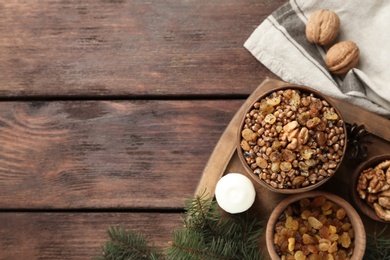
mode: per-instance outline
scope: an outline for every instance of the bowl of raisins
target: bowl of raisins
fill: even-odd
[[[286,198],[278,204],[272,213],[268,221],[266,229],[266,242],[268,251],[271,259],[363,259],[365,250],[366,240],[365,230],[361,219],[356,211],[349,203],[339,196],[330,193],[318,191],[310,191],[305,193],[295,194]]]
[[[262,186],[272,191],[279,193],[291,194],[308,191],[318,187],[330,179],[337,171],[344,157],[347,141],[346,126],[340,112],[329,98],[323,94],[311,88],[300,86],[286,86],[284,87],[276,88],[264,94],[251,104],[242,119],[238,132],[237,152],[242,165],[251,177]]]

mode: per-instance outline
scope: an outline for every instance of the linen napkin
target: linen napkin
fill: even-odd
[[[383,116],[390,118],[390,32],[387,28],[390,24],[390,1],[386,0],[367,1],[363,0],[330,0],[326,1],[320,0],[290,0],[264,20],[255,30],[244,44],[245,48],[263,64],[283,80],[291,83],[305,85],[313,88],[329,96],[346,101]],[[308,42],[305,33],[305,26],[310,14],[319,9],[328,9],[337,13],[340,18],[340,34],[335,43],[345,40],[350,40],[356,43],[360,51],[360,58],[357,68],[352,69],[345,76],[337,76],[330,73],[325,65],[325,53],[330,46],[326,48]]]

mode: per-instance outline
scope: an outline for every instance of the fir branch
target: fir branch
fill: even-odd
[[[187,259],[196,260],[228,260],[249,259],[254,260],[263,259],[260,249],[259,237],[260,237],[262,230],[261,222],[256,218],[252,218],[246,213],[234,215],[221,216],[217,202],[212,198],[208,197],[205,191],[186,202],[186,214],[182,218],[184,227],[174,232],[172,241],[167,249],[162,253],[158,251],[155,247],[148,245],[142,235],[131,230],[126,232],[123,227],[112,227],[108,229],[108,234],[110,239],[101,249],[101,255],[95,258],[99,260],[129,260],[133,259],[164,260],[162,259],[175,260]]]
[[[364,259],[367,260],[385,260],[390,259],[390,237],[385,235],[384,233],[386,229],[386,227],[384,227],[378,234],[376,230],[373,235],[368,235],[367,240],[366,249]]]
[[[218,205],[214,202],[212,197],[207,197],[206,189],[199,194],[195,196],[195,198],[187,200],[185,203],[185,215],[182,219],[183,223],[184,223],[185,227],[190,228],[196,230],[204,230],[206,225],[212,222],[218,222],[221,217],[218,211]]]
[[[137,233],[132,230],[127,231],[122,227],[117,226],[113,226],[108,229],[108,234],[110,239],[101,249],[101,255],[95,258],[98,260],[139,260],[137,259],[155,260],[162,259],[162,254],[158,252],[154,246],[149,246],[146,241],[140,233]]]
[[[218,212],[218,206],[215,200],[205,198],[207,194],[203,193],[199,196],[196,196],[193,200],[187,203],[186,213],[189,217],[183,219],[185,226],[184,228],[176,231],[170,247],[165,253],[171,259],[213,259],[217,260],[222,259],[263,259],[259,247],[259,238],[262,231],[261,222],[255,218],[251,219],[247,214],[229,215],[223,218]]]

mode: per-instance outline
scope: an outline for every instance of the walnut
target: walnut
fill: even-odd
[[[368,194],[367,199],[367,200],[369,203],[373,203],[377,201],[378,199],[378,195],[376,194]]]
[[[359,197],[367,201],[367,203],[373,207],[377,215],[383,220],[390,221],[390,186],[389,182],[390,172],[390,160],[386,160],[378,164],[373,168],[369,168],[361,172],[358,181],[357,190]]]
[[[379,169],[373,169],[374,175],[372,179],[370,181],[367,190],[370,193],[379,193],[386,183],[385,175],[383,171]]]
[[[383,170],[383,171],[386,170],[386,174],[385,172],[387,183],[390,184],[390,160],[385,160],[387,161],[382,162],[375,167],[375,168]]]
[[[367,193],[371,194],[375,194],[383,191],[389,189],[389,185],[387,184],[385,175],[383,171],[383,170],[375,168],[371,168],[364,170],[360,175],[358,181],[357,190],[359,194],[359,195],[362,199],[366,199],[366,198],[368,194]]]
[[[325,46],[330,45],[337,37],[339,33],[340,29],[340,20],[338,16],[335,12],[328,10],[318,10],[313,13],[310,17],[306,25],[306,36],[309,42]]]
[[[378,194],[378,202],[383,208],[390,209],[390,190],[386,190]]]
[[[390,209],[390,199],[389,197],[385,197],[379,196],[378,199],[378,203],[383,207],[387,209]]]
[[[334,45],[330,48],[326,54],[325,61],[329,71],[337,75],[341,75],[346,73],[357,65],[359,60],[359,49],[355,43],[351,41],[343,41]]]
[[[300,131],[298,136],[298,140],[299,144],[306,144],[309,138],[309,132],[307,128],[305,127],[303,127]]]
[[[390,221],[390,210],[385,209],[380,205],[378,203],[374,203],[373,206],[377,215],[382,219],[386,221]]]

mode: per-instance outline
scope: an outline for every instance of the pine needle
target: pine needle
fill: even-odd
[[[368,235],[367,238],[367,242],[365,254],[364,259],[367,260],[385,260],[390,259],[390,237],[385,235],[384,233],[386,229],[386,227],[385,227],[378,233],[375,231],[373,235]]]
[[[153,260],[162,259],[160,254],[154,246],[149,246],[146,241],[140,233],[137,233],[132,230],[126,231],[123,227],[117,226],[113,226],[108,229],[108,233],[110,240],[102,247],[100,256],[95,259],[102,260],[138,260],[142,259]]]
[[[188,218],[183,218],[185,228],[175,231],[173,240],[170,247],[164,252],[169,259],[192,259],[190,260],[205,259],[215,260],[224,259],[254,259],[252,260],[263,259],[259,247],[259,238],[262,231],[261,222],[254,218],[249,218],[247,214],[232,215],[222,218],[218,211],[218,206],[216,202],[206,196],[205,191],[187,203],[186,213]]]
[[[167,249],[163,252],[161,252],[153,246],[149,246],[147,242],[142,235],[131,230],[127,231],[122,227],[118,226],[108,228],[109,241],[107,241],[101,249],[100,256],[96,257],[97,260],[165,260],[207,260],[236,260],[247,259],[256,260],[263,259],[260,249],[259,237],[262,231],[262,227],[261,223],[258,219],[250,217],[245,213],[234,215],[229,215],[222,218],[216,201],[207,197],[205,191],[186,202],[186,213],[182,218],[184,227],[174,232],[172,241]]]

